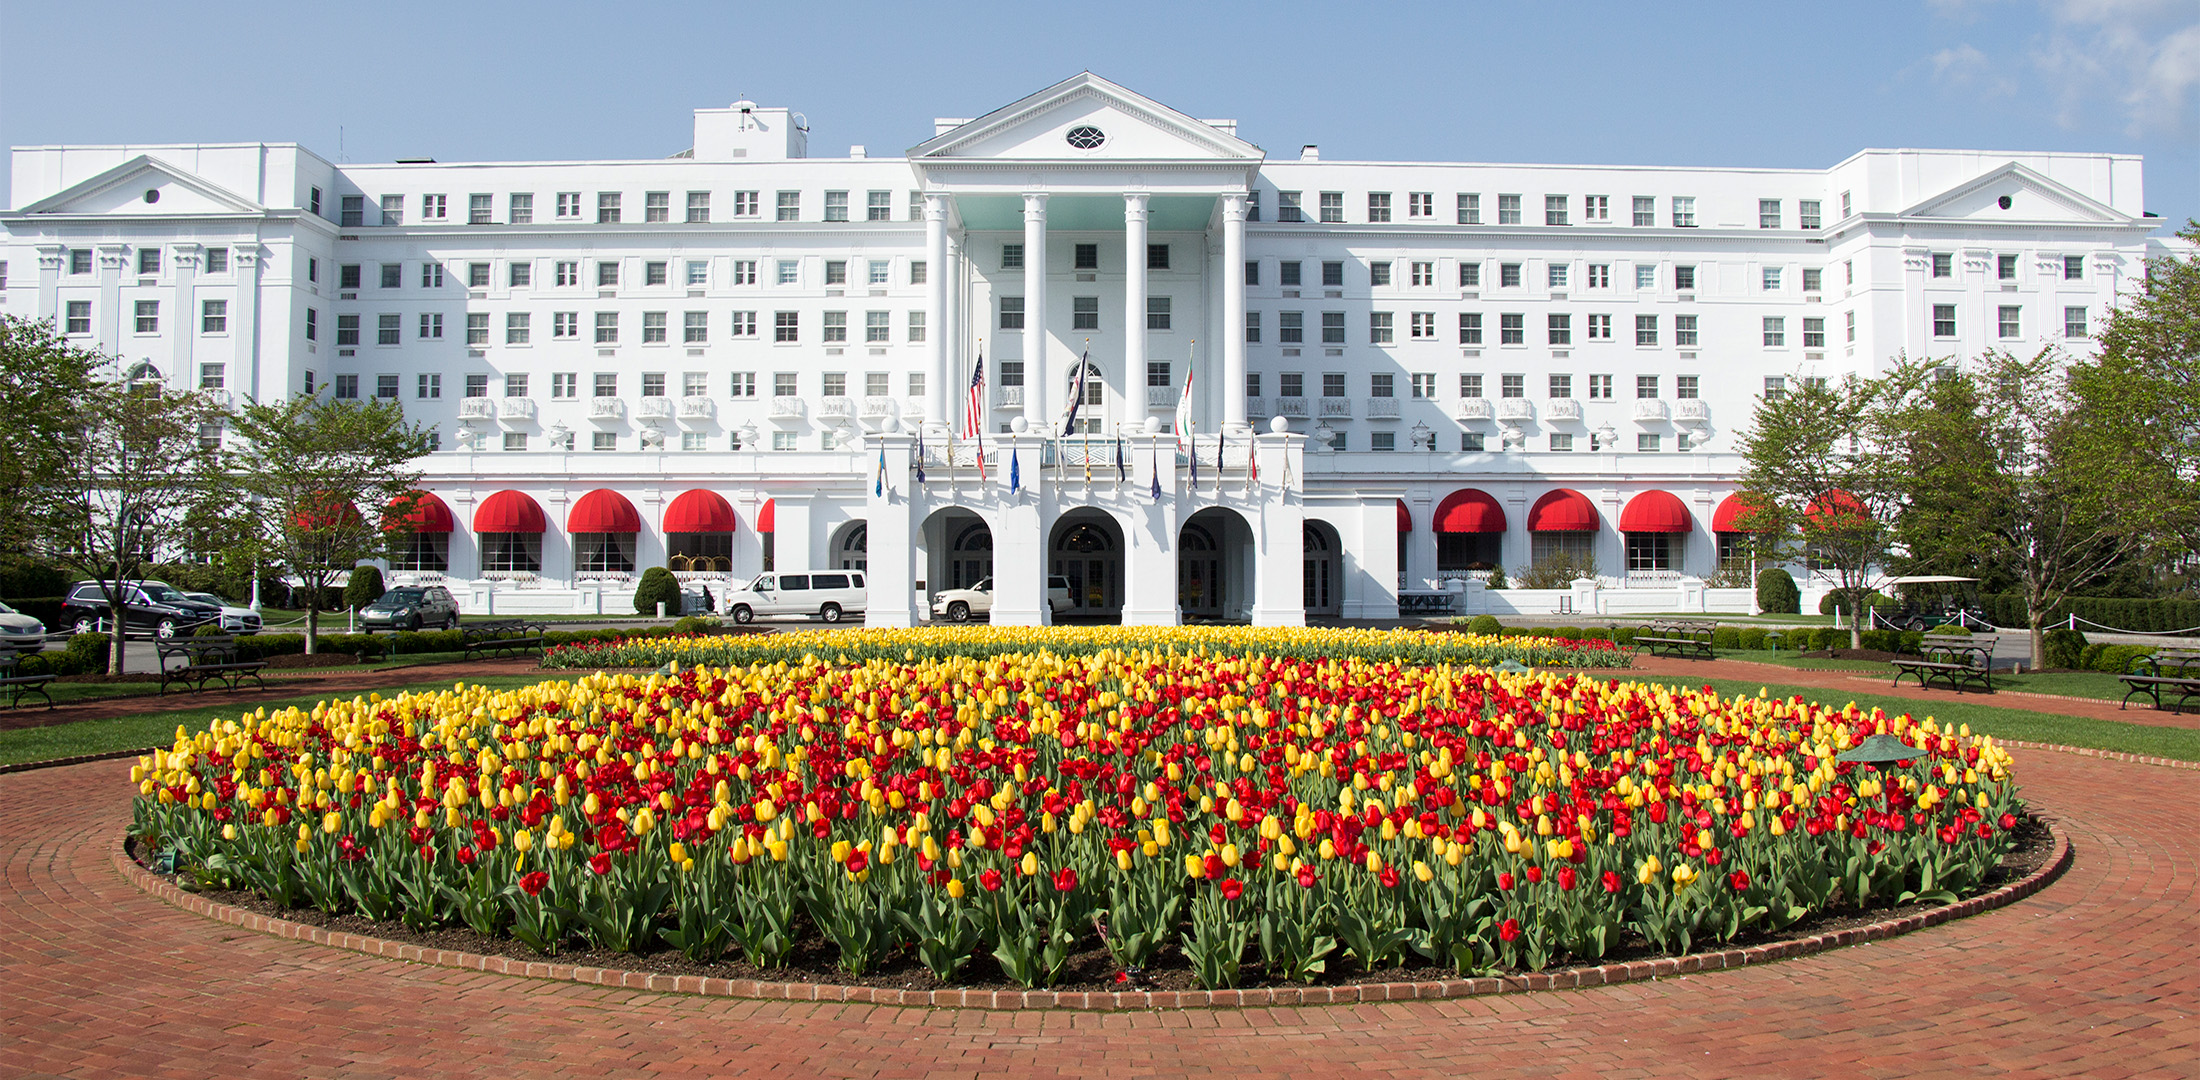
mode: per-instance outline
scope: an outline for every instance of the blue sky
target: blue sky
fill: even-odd
[[[662,157],[689,145],[690,110],[747,97],[807,114],[813,154],[896,153],[929,136],[932,116],[976,115],[1086,68],[1197,116],[1237,118],[1240,134],[1282,158],[1313,142],[1331,159],[1467,160],[1824,167],[1867,145],[2143,153],[2147,159],[2148,209],[2176,221],[2200,215],[2200,0],[1928,0],[1914,3],[1205,5],[1179,3],[826,5],[396,2],[356,5],[13,0],[0,9],[0,143],[296,140],[326,156],[364,162],[425,155],[442,161]]]

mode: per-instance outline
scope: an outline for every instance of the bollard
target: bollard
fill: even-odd
[[[664,601],[656,601],[656,618],[661,620],[666,617],[666,606]]]

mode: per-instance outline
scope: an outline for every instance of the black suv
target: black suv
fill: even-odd
[[[426,628],[449,629],[458,626],[460,613],[453,595],[443,586],[408,586],[390,589],[359,612],[360,630],[369,633],[384,629],[417,631]]]
[[[120,582],[124,601],[124,628],[129,633],[148,633],[162,639],[190,633],[203,624],[220,624],[221,607],[192,600],[182,592],[160,581],[141,580]],[[100,582],[84,581],[72,585],[61,609],[61,623],[79,633],[108,629],[106,622],[111,615],[105,590]]]

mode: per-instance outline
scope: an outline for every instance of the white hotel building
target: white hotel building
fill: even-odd
[[[13,207],[0,216],[0,304],[122,358],[131,375],[267,399],[300,392],[395,399],[434,433],[421,535],[394,577],[441,577],[473,611],[623,611],[639,569],[668,564],[690,579],[863,568],[874,626],[927,619],[929,593],[994,577],[997,623],[1042,623],[1047,575],[1070,579],[1076,615],[1152,625],[1206,617],[1289,625],[1310,617],[1383,618],[1437,603],[1459,611],[1747,609],[1746,590],[1707,588],[1729,544],[1737,433],[1759,400],[1796,380],[1872,372],[1895,356],[2080,347],[2155,246],[2136,155],[1869,149],[1822,170],[1324,161],[1312,145],[1278,161],[1223,120],[1200,120],[1085,73],[975,119],[946,119],[904,154],[813,157],[801,114],[747,103],[696,111],[693,148],[659,161],[334,164],[295,144],[40,146],[13,150]],[[1556,550],[1593,556],[1600,573],[1561,592],[1482,589],[1487,566],[1518,573]],[[973,370],[983,363],[977,440],[965,435]],[[1088,365],[1072,434],[1062,434],[1081,357]]]

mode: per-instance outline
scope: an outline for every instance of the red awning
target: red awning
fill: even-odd
[[[1453,492],[1440,503],[1433,517],[1433,530],[1438,533],[1471,534],[1503,533],[1507,526],[1506,515],[1497,500],[1481,490],[1468,488]]]
[[[420,492],[413,504],[409,514],[398,520],[416,533],[431,534],[447,534],[454,531],[455,519],[448,505],[433,493]]]
[[[1410,510],[1404,499],[1397,499],[1396,504],[1396,532],[1409,533],[1413,531],[1413,518]]]
[[[607,489],[597,489],[581,497],[574,505],[568,515],[567,532],[575,534],[638,533],[642,530],[640,518],[630,502],[620,495]]]
[[[1592,532],[1601,529],[1601,519],[1592,503],[1579,492],[1568,489],[1557,489],[1539,498],[1530,510],[1527,527],[1530,532]]]
[[[318,531],[344,525],[357,525],[362,519],[355,505],[346,501],[341,503],[324,502],[316,506],[302,507],[293,515],[293,523],[299,529],[310,532]]]
[[[1692,520],[1687,508],[1677,497],[1666,491],[1653,489],[1641,493],[1631,499],[1623,510],[1619,528],[1622,533],[1661,533],[1665,534],[1686,533],[1692,531]]]
[[[1812,500],[1806,508],[1805,516],[1812,525],[1821,528],[1848,528],[1871,520],[1871,514],[1863,502],[1852,494],[1840,489],[1832,489]]]
[[[487,534],[506,533],[523,533],[540,534],[547,531],[547,519],[539,504],[525,494],[505,489],[490,496],[478,507],[474,521],[474,532]]]
[[[1755,528],[1744,528],[1740,523],[1751,515],[1761,511],[1762,507],[1739,491],[1725,498],[1715,510],[1713,520],[1713,532],[1718,533],[1736,533],[1764,531],[1763,527]]]
[[[664,517],[664,530],[669,534],[727,533],[738,531],[738,519],[730,504],[722,497],[708,490],[695,489],[682,493],[667,507]]]
[[[756,518],[756,530],[761,533],[775,533],[775,510],[776,500],[767,500],[759,511]]]

